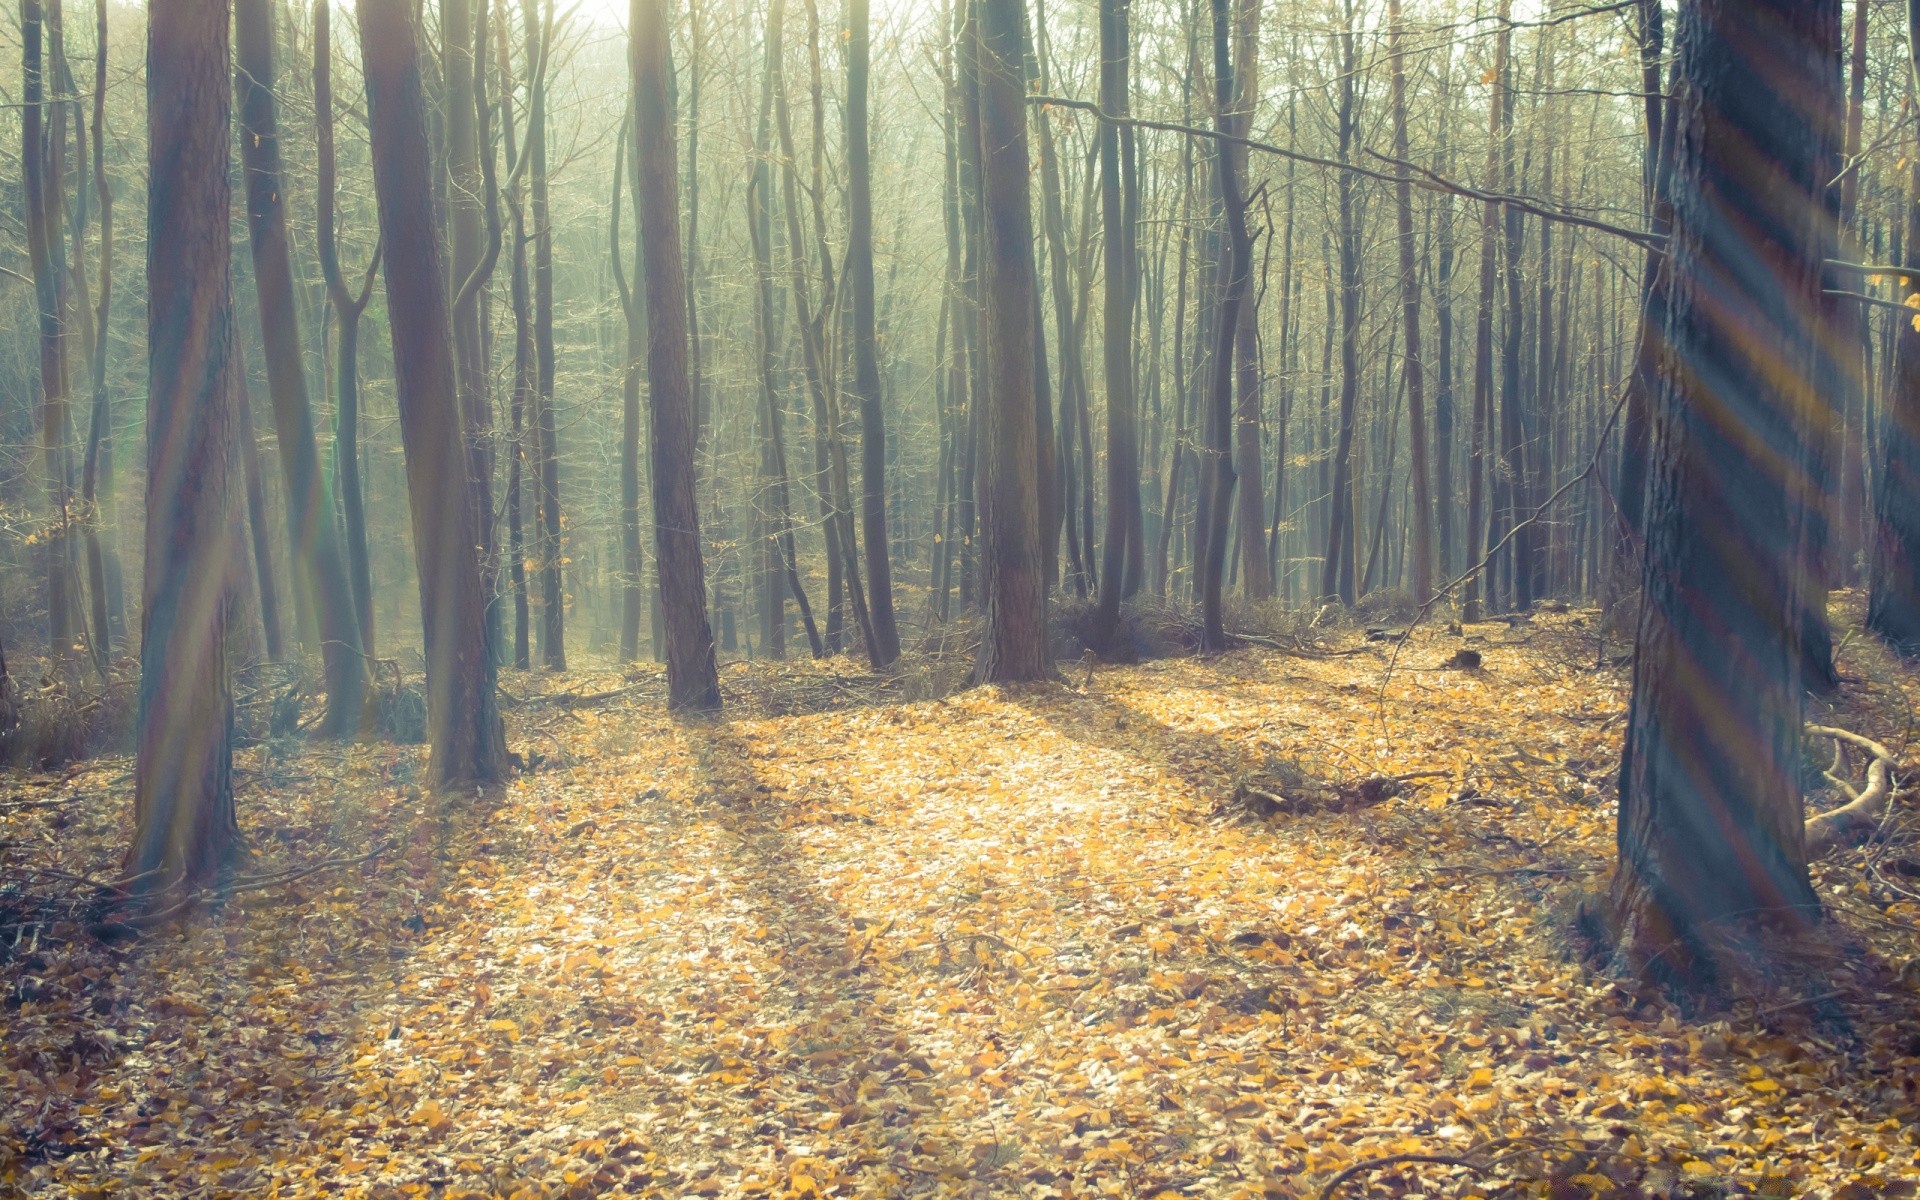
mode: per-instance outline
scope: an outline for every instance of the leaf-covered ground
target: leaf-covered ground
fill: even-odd
[[[1459,637],[1417,632],[1382,687],[1393,644],[1346,636],[1318,658],[1265,649],[1067,673],[1060,684],[882,704],[852,666],[728,667],[729,713],[716,720],[668,720],[652,684],[580,705],[536,700],[541,690],[615,691],[620,675],[509,679],[511,742],[543,761],[499,796],[437,800],[416,788],[420,750],[266,745],[241,754],[240,805],[258,879],[387,846],[384,855],[245,892],[181,929],[137,937],[65,923],[0,946],[0,1194],[158,1196],[1316,1196],[1346,1165],[1398,1153],[1460,1160],[1390,1163],[1345,1180],[1340,1196],[1908,1196],[1920,1174],[1920,903],[1920,847],[1894,839],[1815,868],[1838,918],[1827,972],[1706,1012],[1686,1012],[1582,964],[1571,912],[1611,857],[1611,792],[1628,685],[1575,613],[1474,628],[1482,670],[1443,669]],[[130,790],[125,759],[10,780],[0,789],[0,882],[13,898],[113,872]],[[1845,721],[1908,752],[1911,679],[1849,642]]]

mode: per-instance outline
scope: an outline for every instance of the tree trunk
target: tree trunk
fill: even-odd
[[[1867,627],[1904,655],[1920,656],[1920,329],[1903,312],[1895,323],[1894,371],[1882,436],[1872,529]],[[1904,247],[1907,268],[1920,270],[1920,158],[1910,162]],[[1913,68],[1920,73],[1920,0],[1908,0],[1907,11]],[[1909,275],[1901,278],[1901,292],[1909,306],[1920,302],[1920,277]]]
[[[1674,126],[1670,287],[1658,406],[1661,425],[1646,532],[1643,605],[1620,787],[1618,868],[1611,891],[1625,958],[1649,974],[1688,984],[1711,983],[1726,940],[1781,917],[1792,928],[1816,917],[1818,906],[1806,866],[1800,789],[1803,671],[1798,635],[1820,496],[1806,481],[1827,434],[1816,387],[1823,265],[1833,239],[1826,184],[1835,174],[1839,109],[1839,0],[1697,0],[1683,11],[1677,68],[1685,114]]]
[[[529,162],[533,258],[532,270],[533,328],[536,371],[531,414],[537,454],[537,571],[540,584],[539,644],[545,667],[558,671],[566,670],[562,560],[564,556],[554,393],[555,384],[553,235],[548,190],[546,87],[537,85],[530,93],[524,151]],[[543,59],[554,36],[552,0],[547,0],[543,27],[539,0],[522,0],[527,32],[527,52],[529,63]]]
[[[1413,600],[1422,605],[1432,596],[1434,563],[1432,539],[1433,498],[1429,488],[1429,469],[1420,316],[1420,284],[1417,276],[1410,175],[1406,167],[1396,168],[1396,213],[1405,345],[1404,370],[1412,479]],[[1405,31],[1400,0],[1389,0],[1389,53],[1391,57],[1394,156],[1404,162],[1409,156],[1405,67]]]
[[[1359,380],[1360,293],[1359,234],[1352,173],[1341,171],[1336,181],[1339,238],[1341,392],[1337,443],[1334,450],[1327,543],[1321,595],[1349,605],[1355,602],[1356,507],[1353,502],[1353,443]],[[1339,160],[1349,162],[1357,129],[1355,74],[1358,62],[1355,45],[1353,0],[1346,0],[1344,26],[1338,37],[1340,85],[1336,116]]]
[[[868,658],[877,670],[893,663],[901,653],[893,603],[886,505],[886,434],[876,340],[869,119],[868,115],[869,37],[868,0],[848,0],[848,91],[845,114],[848,162],[848,235],[846,278],[851,307],[854,390],[860,407],[862,474],[862,534],[865,544],[869,617],[872,629]]]
[[[88,349],[92,378],[92,397],[89,433],[83,467],[82,500],[87,516],[88,570],[95,656],[103,671],[111,658],[115,636],[124,628],[124,614],[114,582],[119,577],[118,524],[113,472],[112,409],[106,374],[113,280],[112,266],[114,242],[112,189],[105,168],[105,101],[108,84],[108,4],[96,4],[96,47],[92,117],[93,171],[101,233],[97,305],[93,320],[93,343]],[[77,257],[73,268],[84,285],[86,265]]]
[[[670,708],[715,709],[721,704],[712,634],[707,619],[705,583],[695,495],[696,425],[689,365],[689,325],[685,263],[681,248],[674,122],[670,101],[669,25],[665,0],[632,0],[630,14],[630,55],[635,111],[635,152],[640,175],[640,235],[644,248],[645,290],[648,319],[648,372],[652,426],[651,467],[657,567],[665,618]]]
[[[629,282],[620,235],[623,185],[629,173],[626,149],[631,133],[632,114],[629,106],[616,151],[610,225],[611,266],[621,303],[626,337],[624,366],[622,371],[621,502],[622,604],[619,639],[621,662],[638,660],[641,617],[644,605],[642,535],[640,504],[639,448],[641,437],[641,406],[646,337],[645,309],[635,286],[644,269],[640,261],[641,247],[636,239],[634,283]]]
[[[1123,130],[1104,120],[1097,129],[1105,280],[1103,359],[1107,399],[1106,457],[1107,515],[1093,642],[1101,653],[1114,658],[1125,649],[1118,644],[1120,607],[1127,580],[1140,566],[1127,560],[1140,521],[1138,405],[1134,389],[1133,331],[1137,265],[1134,230],[1125,213],[1123,170],[1131,174],[1130,154],[1123,162]],[[1131,0],[1102,0],[1100,7],[1100,102],[1106,113],[1124,119],[1130,108]]]
[[[366,664],[330,487],[320,464],[295,306],[274,88],[273,17],[268,0],[235,0],[233,35],[237,44],[235,87],[246,181],[249,239],[270,395],[285,490],[296,586],[306,595],[320,635],[328,701],[321,732],[335,737],[351,734],[358,726],[366,684]]]
[[[150,306],[145,572],[133,835],[124,868],[148,897],[192,889],[222,876],[240,846],[232,793],[233,697],[226,659],[227,604],[223,595],[235,544],[234,449],[238,431],[234,407],[230,219],[229,11],[225,0],[153,0],[148,16],[148,288],[170,302]]]
[[[447,793],[501,782],[507,769],[504,733],[496,702],[495,665],[486,640],[486,604],[479,548],[483,540],[472,505],[454,359],[447,279],[434,226],[430,152],[416,22],[409,0],[359,0],[358,19],[370,113],[373,176],[384,244],[384,275],[421,602],[427,681],[431,780]]]
[[[57,31],[60,18],[59,0],[44,12],[40,0],[22,0],[21,24],[23,52],[22,156],[28,248],[38,316],[39,382],[44,465],[51,515],[45,553],[48,613],[49,655],[58,664],[71,658],[78,638],[71,584],[69,535],[72,518],[69,459],[69,386],[66,344],[67,277],[57,256],[64,210],[64,103],[47,107],[43,35]]]
[[[1265,290],[1251,288],[1251,242],[1247,245],[1249,261],[1240,268],[1250,279],[1238,312],[1238,329],[1235,337],[1236,403],[1234,427],[1234,447],[1238,488],[1238,560],[1244,594],[1255,601],[1271,598],[1275,592],[1272,571],[1263,547],[1264,521],[1263,476],[1261,449],[1264,400],[1259,342],[1258,297]],[[1251,137],[1257,85],[1260,0],[1238,0],[1233,47],[1235,80],[1234,129],[1240,137]],[[1229,146],[1243,190],[1246,184],[1248,153],[1246,146]]]
[[[245,525],[251,540],[251,556],[265,651],[269,661],[278,663],[286,660],[272,550],[272,546],[258,442],[253,423],[250,386],[243,368],[237,366],[233,374],[236,397],[236,416],[239,435],[239,452],[245,492]]]
[[[1025,18],[1022,0],[974,0],[978,93],[981,226],[984,232],[982,325],[985,365],[981,503],[983,596],[987,627],[975,676],[981,683],[1043,679],[1051,674],[1041,537],[1032,333],[1036,278],[1033,254],[1023,53]]]

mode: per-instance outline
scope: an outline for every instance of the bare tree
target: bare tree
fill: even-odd
[[[229,563],[235,552],[236,370],[231,328],[229,9],[225,0],[153,0],[148,15],[148,288],[171,301],[148,307],[149,369],[145,568],[133,835],[124,870],[150,897],[178,893],[218,879],[240,845],[231,789],[233,697],[226,659]]]
[[[670,707],[713,710],[721,705],[712,634],[709,626],[695,491],[696,422],[689,365],[689,324],[685,262],[681,247],[674,123],[669,93],[670,62],[669,29],[665,0],[632,0],[629,25],[636,161],[639,170],[640,236],[643,245],[648,334],[648,377],[652,424],[651,467],[657,566],[665,619]]]
[[[447,791],[488,786],[503,781],[507,768],[504,731],[497,705],[495,665],[488,646],[478,520],[472,504],[454,358],[448,283],[434,224],[432,170],[416,17],[410,0],[359,0],[358,20],[370,114],[374,183],[385,249],[383,265],[421,600],[427,674],[430,775],[435,786]]]

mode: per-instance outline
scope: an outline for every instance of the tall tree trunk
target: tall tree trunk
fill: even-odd
[[[170,300],[148,307],[149,369],[145,562],[133,836],[124,868],[145,895],[156,896],[196,888],[223,875],[240,844],[232,793],[233,696],[226,657],[228,563],[235,552],[235,439],[230,236],[229,11],[225,0],[152,0],[148,17],[148,288]]]
[[[497,231],[497,200],[482,173],[483,152],[491,175],[492,141],[483,146],[479,122],[486,109],[483,93],[488,0],[440,0],[450,239],[450,278],[455,361],[468,457],[468,472],[481,538],[482,583],[487,597],[488,648],[497,663],[503,655],[496,600],[500,553],[493,498],[494,460],[488,354],[481,313],[481,287],[497,258],[497,248],[490,252],[482,227],[483,201],[489,204]]]
[[[658,574],[665,617],[670,708],[715,709],[721,704],[712,634],[708,624],[704,574],[695,495],[696,422],[688,363],[689,325],[685,263],[681,248],[674,121],[669,95],[671,68],[666,0],[632,0],[629,24],[636,160],[640,175],[640,235],[644,248],[645,288],[648,323],[648,368],[651,415],[651,474]]]
[[[1202,616],[1201,650],[1218,652],[1227,649],[1223,607],[1224,575],[1237,474],[1233,458],[1233,399],[1234,353],[1241,305],[1245,303],[1251,275],[1251,240],[1247,226],[1240,168],[1233,145],[1216,137],[1215,171],[1226,231],[1212,354],[1206,416],[1207,450],[1202,476],[1203,517],[1199,525],[1200,542],[1198,590]],[[1212,0],[1216,131],[1231,137],[1236,131],[1234,70],[1231,52],[1231,17],[1227,0]]]
[[[1126,218],[1124,187],[1133,166],[1121,126],[1103,120],[1097,128],[1105,279],[1103,358],[1107,399],[1106,457],[1107,467],[1107,524],[1098,584],[1098,606],[1092,640],[1102,653],[1113,658],[1124,650],[1118,643],[1120,606],[1128,579],[1140,569],[1126,557],[1140,523],[1138,404],[1134,388],[1133,324],[1136,299],[1137,257],[1134,228]],[[1131,0],[1102,0],[1100,7],[1100,102],[1104,112],[1124,120],[1130,110]]]
[[[40,0],[22,0],[21,28],[23,51],[22,159],[29,256],[37,306],[43,461],[51,513],[45,553],[50,657],[60,664],[70,660],[77,641],[69,543],[72,515],[69,458],[69,385],[66,343],[67,278],[59,257],[64,199],[64,103],[48,106],[43,38],[56,35],[60,20],[60,0],[44,11]]]
[[[1239,309],[1235,341],[1236,399],[1234,440],[1238,494],[1238,560],[1245,596],[1255,600],[1271,598],[1274,592],[1272,571],[1263,547],[1264,522],[1263,477],[1261,448],[1264,404],[1259,338],[1258,298],[1265,288],[1251,288],[1251,242],[1244,270],[1249,276],[1248,288]],[[1235,80],[1234,127],[1240,137],[1251,137],[1257,88],[1260,0],[1238,0],[1233,48]],[[1229,146],[1244,190],[1249,155],[1246,146]]]
[[[124,614],[116,582],[120,573],[117,509],[113,469],[112,409],[106,374],[113,281],[114,226],[112,189],[105,167],[105,101],[108,88],[108,4],[98,2],[96,9],[96,45],[92,120],[93,170],[100,224],[100,248],[97,307],[93,318],[93,343],[88,349],[92,378],[92,398],[88,440],[83,464],[82,499],[87,515],[89,588],[96,656],[103,666],[110,658],[115,637],[124,627]],[[84,282],[85,264],[76,260],[75,268]]]
[[[1470,622],[1479,620],[1483,594],[1491,599],[1491,572],[1482,565],[1486,519],[1485,488],[1494,396],[1493,369],[1494,315],[1500,205],[1489,200],[1482,209],[1478,296],[1475,321],[1474,390],[1468,463],[1469,473],[1465,553],[1467,576],[1462,599],[1462,620]],[[1503,36],[1496,40],[1493,87],[1488,99],[1489,123],[1485,178],[1495,179],[1505,138],[1504,127],[1505,106],[1500,102],[1501,82],[1510,67],[1510,38]],[[1502,0],[1502,22],[1510,12],[1510,3]]]
[[[1321,595],[1350,605],[1355,602],[1356,507],[1353,501],[1353,445],[1359,384],[1360,280],[1358,216],[1355,210],[1355,180],[1350,172],[1341,171],[1337,179],[1341,381],[1339,425],[1334,453],[1327,543]],[[1343,30],[1337,35],[1340,82],[1336,121],[1339,161],[1349,162],[1357,129],[1356,92],[1355,0],[1345,0]]]
[[[559,672],[566,669],[562,562],[564,555],[554,392],[556,369],[553,325],[554,276],[547,148],[547,89],[541,85],[530,92],[524,150],[529,162],[533,256],[532,273],[533,325],[536,371],[531,414],[537,448],[538,574],[540,585],[539,646],[545,667]],[[523,0],[528,62],[544,59],[555,34],[552,0],[546,0],[543,20],[540,0]]]
[[[1920,656],[1920,329],[1903,313],[1895,323],[1894,369],[1880,449],[1871,540],[1867,627],[1906,656]],[[1910,159],[1903,266],[1920,271],[1920,158]],[[1911,68],[1920,80],[1920,0],[1907,0]],[[1901,279],[1901,292],[1909,305],[1920,303],[1920,277],[1909,275]]]
[[[612,271],[620,298],[625,329],[625,359],[622,375],[622,427],[620,461],[621,511],[621,576],[620,657],[623,662],[637,661],[644,600],[639,458],[642,389],[646,339],[646,322],[643,300],[635,285],[644,269],[639,257],[643,252],[636,238],[633,283],[629,282],[620,231],[625,177],[630,173],[626,147],[631,134],[631,104],[616,149],[609,236]]]
[[[285,490],[296,586],[306,595],[320,634],[328,700],[322,732],[342,737],[357,729],[366,686],[366,662],[329,482],[320,465],[295,305],[274,88],[273,17],[268,0],[234,0],[234,34],[237,56],[235,83],[246,183],[249,238],[270,395]]]
[[[373,176],[384,245],[383,266],[422,611],[422,632],[427,666],[429,769],[435,787],[451,792],[499,783],[507,772],[505,739],[496,699],[496,667],[486,641],[486,604],[480,555],[481,535],[472,504],[453,350],[448,282],[434,225],[432,169],[416,20],[409,0],[359,0],[358,20],[370,114]]]
[[[973,24],[976,37],[981,224],[984,233],[982,326],[985,364],[981,501],[983,596],[987,626],[975,677],[983,683],[1044,679],[1051,674],[1041,536],[1034,384],[1033,319],[1036,279],[1033,249],[1023,51],[1025,19],[1023,0],[974,0]]]
[[[886,434],[876,340],[868,86],[870,72],[868,0],[847,0],[848,92],[845,111],[848,165],[848,235],[846,278],[851,307],[854,390],[860,407],[862,464],[862,524],[867,572],[867,597],[872,634],[868,650],[875,669],[886,667],[899,658],[900,648],[893,603],[886,505]]]
[[[1430,487],[1420,315],[1420,288],[1416,264],[1410,173],[1405,166],[1396,169],[1396,213],[1405,346],[1404,370],[1412,479],[1413,599],[1423,605],[1432,594],[1434,563],[1432,524],[1433,499]],[[1409,155],[1405,60],[1406,35],[1401,0],[1389,0],[1389,53],[1391,57],[1394,156],[1405,163]]]
[[[349,573],[362,650],[371,657],[376,651],[364,493],[360,472],[358,347],[360,322],[371,296],[381,257],[377,245],[356,292],[349,290],[339,259],[335,213],[337,164],[331,76],[332,57],[329,1],[317,0],[314,15],[314,100],[316,112],[318,253],[330,303],[336,319],[336,355],[334,377],[336,401],[335,468],[341,498]]]
[[[1819,910],[1806,865],[1800,788],[1803,664],[1797,638],[1820,496],[1806,481],[1827,434],[1815,382],[1823,265],[1833,238],[1826,184],[1835,174],[1839,128],[1839,0],[1696,0],[1683,11],[1677,68],[1686,114],[1675,126],[1670,288],[1660,384],[1658,453],[1647,521],[1643,605],[1620,786],[1618,866],[1611,891],[1625,958],[1650,974],[1689,983],[1712,982],[1719,948],[1765,921],[1805,922]]]

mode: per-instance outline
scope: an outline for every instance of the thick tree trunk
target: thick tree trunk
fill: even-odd
[[[449,792],[499,783],[507,770],[504,731],[496,704],[495,665],[486,640],[486,605],[480,550],[482,537],[472,505],[454,359],[448,282],[433,221],[432,164],[420,70],[419,33],[409,0],[359,0],[358,17],[370,116],[374,184],[385,245],[384,275],[421,601],[427,675],[430,776],[436,787]]]
[[[681,248],[674,124],[670,98],[669,26],[665,0],[632,0],[630,14],[630,60],[635,107],[635,153],[640,175],[640,235],[644,248],[645,290],[648,319],[648,375],[652,423],[651,468],[657,566],[665,618],[670,707],[684,709],[716,709],[721,704],[712,634],[708,624],[704,573],[695,495],[696,423],[688,362],[689,332],[685,263]]]
[[[1710,982],[1724,942],[1776,917],[1797,926],[1819,911],[1806,866],[1800,787],[1803,666],[1798,637],[1821,498],[1806,474],[1821,455],[1830,399],[1817,393],[1822,264],[1833,239],[1826,184],[1835,173],[1839,130],[1839,0],[1697,0],[1683,11],[1678,68],[1683,115],[1674,125],[1670,288],[1657,410],[1660,421],[1645,544],[1644,601],[1620,784],[1619,859],[1612,890],[1625,958],[1655,975],[1690,983]]]
[[[319,461],[316,432],[308,392],[295,302],[274,88],[273,17],[269,0],[235,0],[234,23],[237,57],[234,77],[246,181],[249,238],[271,402],[285,490],[296,586],[306,595],[320,635],[328,699],[322,733],[344,737],[357,729],[366,686],[366,662],[330,487]]]
[[[1032,337],[1036,279],[1033,248],[1023,53],[1025,21],[1023,0],[975,0],[981,223],[984,233],[982,326],[985,366],[981,503],[983,596],[987,627],[975,676],[982,682],[1037,680],[1051,675],[1041,537]]]
[[[239,433],[234,408],[230,219],[229,11],[225,0],[153,0],[148,16],[148,288],[171,302],[150,306],[145,573],[133,836],[124,868],[145,895],[160,896],[213,882],[225,871],[240,846],[232,795],[233,697],[226,658],[228,564],[235,553],[235,443]]]
[[[1868,628],[1905,655],[1920,656],[1920,331],[1904,313],[1895,324],[1894,366],[1881,442],[1870,546]],[[1907,268],[1920,270],[1920,160],[1911,161],[1904,244]],[[1908,0],[1907,13],[1914,70],[1920,71],[1920,0]],[[1920,277],[1906,276],[1901,281],[1902,292],[1909,305],[1920,303]]]

